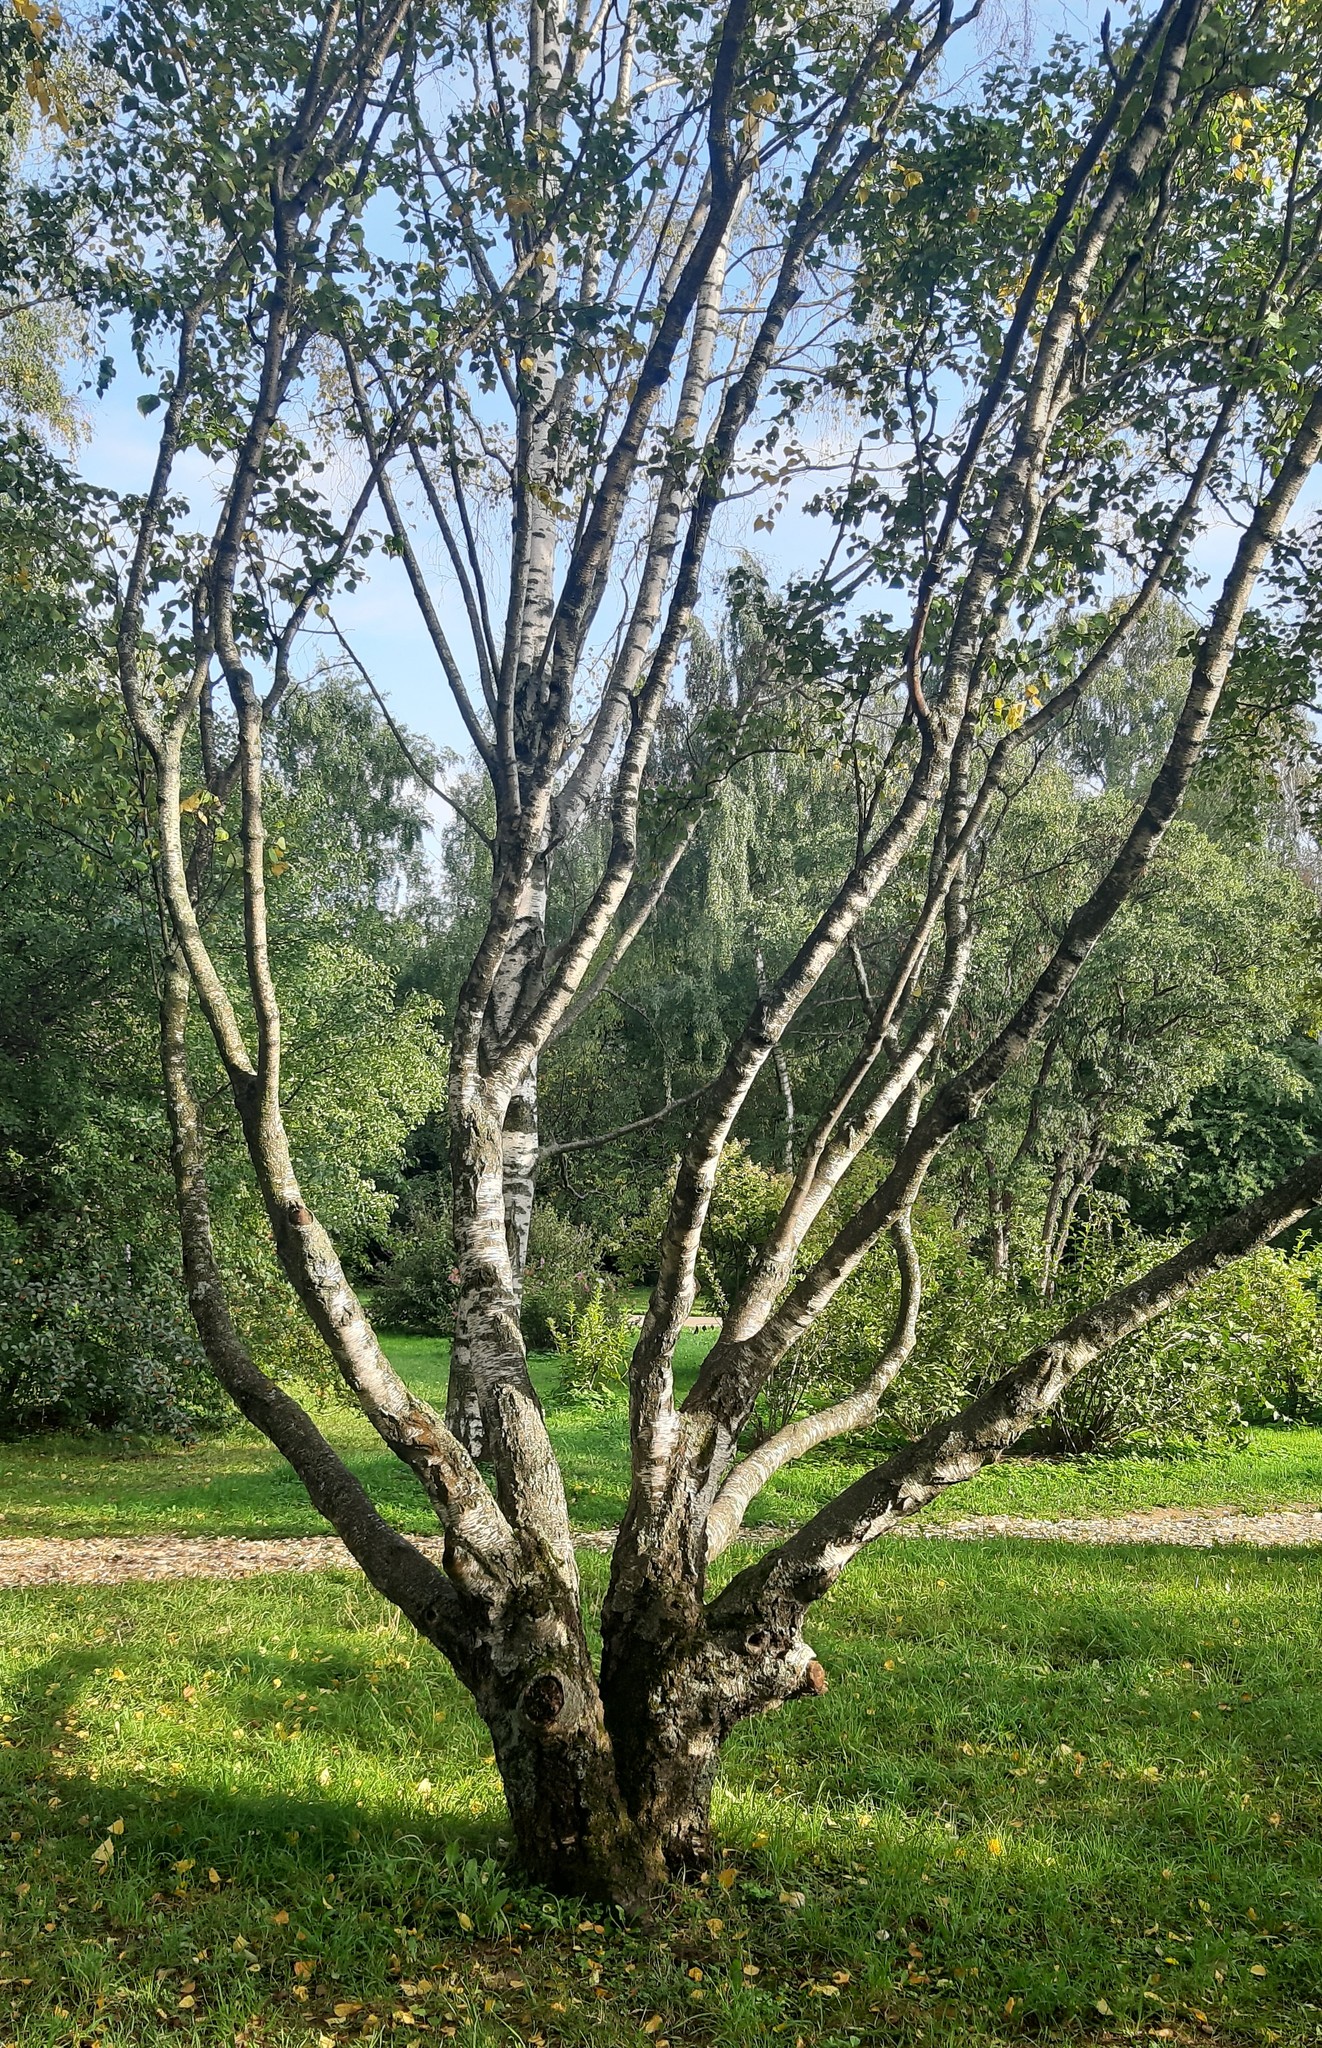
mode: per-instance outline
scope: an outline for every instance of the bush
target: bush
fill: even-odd
[[[561,1360],[557,1389],[563,1399],[609,1401],[624,1388],[636,1335],[628,1312],[616,1299],[600,1277],[591,1283],[586,1301],[569,1303],[563,1327],[552,1326],[552,1338]]]
[[[374,1272],[371,1286],[373,1316],[382,1326],[411,1334],[451,1336],[458,1293],[455,1249],[448,1205],[438,1182],[429,1176],[425,1187],[410,1197],[402,1220],[386,1241],[385,1251]],[[520,1320],[528,1349],[547,1353],[557,1349],[556,1329],[564,1330],[590,1299],[603,1246],[596,1233],[540,1203],[532,1214]],[[601,1282],[607,1298],[614,1296],[614,1281]]]
[[[229,1406],[206,1366],[177,1273],[162,1256],[112,1243],[94,1244],[88,1231],[71,1227],[46,1237],[39,1252],[12,1227],[7,1231],[0,1294],[0,1415],[5,1433],[18,1435],[53,1429],[170,1435],[185,1440],[223,1421]]]
[[[412,1205],[403,1226],[392,1231],[372,1278],[372,1307],[374,1318],[384,1327],[414,1335],[452,1335],[457,1291],[456,1257],[448,1205],[430,1190],[427,1196]]]
[[[614,1279],[600,1276],[597,1269],[604,1250],[603,1240],[587,1226],[573,1221],[545,1204],[535,1206],[531,1222],[520,1320],[525,1341],[531,1351],[549,1352],[560,1348],[557,1337],[587,1305],[596,1287],[603,1289],[603,1302],[612,1303],[618,1290]]]
[[[751,1271],[758,1252],[767,1241],[789,1186],[788,1176],[764,1168],[751,1159],[743,1140],[725,1146],[718,1168],[698,1263],[698,1276],[706,1298],[717,1311],[724,1312],[740,1292]],[[654,1188],[647,1203],[610,1247],[624,1277],[635,1284],[655,1277],[657,1252],[672,1197],[678,1162],[673,1162],[668,1176]]]
[[[1016,1332],[1022,1311],[973,1253],[942,1210],[934,1207],[914,1217],[914,1237],[923,1272],[923,1303],[916,1348],[886,1396],[870,1438],[881,1443],[905,1440],[960,1405]],[[754,1423],[758,1436],[771,1434],[804,1408],[834,1400],[866,1380],[891,1339],[899,1304],[899,1275],[890,1241],[882,1240],[866,1256],[817,1321],[781,1363],[759,1398]],[[829,1205],[812,1233],[800,1263],[807,1263],[834,1227],[833,1205]],[[850,1185],[847,1199],[853,1202],[860,1190]]]
[[[1158,1449],[1235,1438],[1253,1421],[1294,1420],[1315,1413],[1322,1394],[1322,1323],[1317,1302],[1318,1253],[1292,1256],[1269,1246],[1216,1274],[1181,1305],[1078,1376],[1037,1438],[1042,1447],[1072,1451],[1124,1447]],[[1058,1318],[1149,1265],[1167,1247],[1132,1238],[1108,1258],[1088,1245],[1071,1282],[1068,1302],[1052,1304]]]

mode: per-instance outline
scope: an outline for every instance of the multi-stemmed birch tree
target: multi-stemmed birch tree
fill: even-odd
[[[211,1365],[240,1408],[278,1446],[373,1582],[452,1663],[490,1728],[521,1857],[539,1878],[627,1904],[706,1853],[711,1784],[730,1728],[828,1683],[804,1632],[810,1609],[867,1544],[1014,1444],[1086,1363],[1322,1199],[1322,1159],[1085,1314],[713,1590],[708,1574],[772,1475],[814,1445],[869,1422],[912,1346],[923,1286],[908,1220],[934,1162],[1059,1018],[1093,947],[1140,887],[1208,746],[1252,596],[1303,521],[1322,440],[1322,42],[1307,8],[1166,0],[1030,73],[988,60],[974,16],[940,0],[852,8],[669,4],[315,7],[296,14],[213,5],[195,19],[130,0],[104,52],[126,84],[119,117],[91,150],[105,222],[87,289],[129,309],[161,434],[151,488],[128,502],[112,642],[141,772],[161,918],[162,1043],[188,1294]],[[281,1006],[266,920],[287,861],[264,816],[263,726],[312,658],[362,659],[335,608],[376,538],[408,585],[488,791],[468,815],[489,860],[490,901],[449,1025],[448,1121],[459,1293],[448,1416],[416,1397],[395,1372],[301,1184],[282,1105]],[[797,744],[806,703],[840,762],[848,849],[789,957],[761,961],[756,1002],[686,1123],[655,1285],[630,1366],[629,1497],[591,1655],[564,1487],[519,1334],[520,1271],[537,1161],[537,1068],[608,984],[685,856],[711,790],[741,753]],[[1188,599],[1187,682],[1165,753],[1122,838],[975,1035],[962,1006],[994,835],[1071,713],[1155,603]],[[193,1008],[219,1055],[286,1277],[364,1414],[416,1477],[445,1535],[439,1564],[389,1525],[292,1393],[262,1373],[231,1314],[210,1228]],[[689,1394],[678,1400],[673,1373],[719,1161],[758,1080],[865,930],[890,934],[859,981],[858,1031],[812,1119],[800,1122],[785,1205]],[[803,567],[759,596],[761,672],[691,721],[679,774],[655,775],[657,732],[684,711],[686,647],[736,504],[767,525],[788,503]],[[758,1391],[867,1253],[889,1236],[903,1283],[894,1336],[852,1395],[742,1450]],[[228,940],[218,875],[243,892],[243,959]],[[557,853],[574,840],[574,900],[556,901]],[[187,505],[202,477],[217,506],[209,529]]]

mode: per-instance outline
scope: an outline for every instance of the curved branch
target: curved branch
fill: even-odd
[[[331,628],[344,653],[354,666],[372,695],[404,759],[417,781],[448,806],[455,816],[491,851],[493,840],[470,811],[462,805],[422,766],[404,733],[395,720],[387,702],[370,673],[332,617]]]
[[[1287,1179],[1133,1281],[1114,1290],[1030,1352],[952,1420],[943,1421],[842,1492],[790,1539],[732,1580],[709,1609],[714,1625],[797,1625],[807,1607],[827,1591],[862,1548],[923,1507],[948,1486],[962,1482],[1001,1457],[1045,1414],[1086,1366],[1153,1322],[1226,1264],[1271,1241],[1322,1204],[1322,1153],[1316,1153]]]
[[[888,1344],[868,1378],[850,1394],[823,1409],[792,1421],[759,1445],[735,1467],[719,1493],[707,1520],[707,1561],[720,1555],[737,1536],[752,1502],[778,1472],[822,1444],[869,1425],[876,1418],[883,1397],[913,1350],[922,1293],[921,1266],[912,1239],[910,1218],[906,1214],[891,1230],[902,1284],[895,1322]]]
[[[655,1111],[604,1133],[567,1140],[546,1140],[540,1146],[540,1157],[547,1158],[599,1148],[655,1125],[697,1101],[705,1094],[710,1083],[704,1084],[682,1097],[671,1100]]]
[[[442,1571],[380,1515],[364,1488],[299,1404],[255,1365],[231,1318],[214,1250],[200,1118],[188,1066],[185,1033],[190,978],[178,953],[171,951],[165,960],[160,1011],[160,1048],[188,1302],[211,1369],[242,1414],[271,1441],[301,1479],[315,1508],[329,1521],[378,1591],[396,1603],[421,1632],[449,1654],[460,1669],[470,1662],[471,1645],[464,1628],[460,1595]]]

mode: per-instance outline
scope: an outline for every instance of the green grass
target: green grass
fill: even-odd
[[[0,1445],[0,1537],[33,1535],[138,1537],[163,1533],[228,1536],[291,1536],[321,1533],[326,1529],[290,1470],[260,1433],[238,1423],[230,1430],[187,1447],[166,1442],[122,1447],[105,1438],[47,1437]],[[576,1520],[585,1530],[607,1526],[619,1519],[629,1469],[620,1411],[591,1406],[555,1406],[556,1360],[533,1358],[532,1371],[550,1412]],[[316,1408],[317,1421],[363,1479],[383,1512],[400,1527],[418,1532],[435,1528],[434,1517],[410,1473],[384,1448],[366,1420],[346,1402],[333,1399]],[[438,1340],[390,1335],[385,1341],[390,1357],[417,1391],[441,1406],[444,1401],[448,1345]],[[687,1387],[712,1340],[708,1332],[682,1335],[676,1362],[680,1384]]]
[[[1322,1590],[1311,1554],[960,1545],[940,1540],[871,1553],[822,1607],[812,1636],[832,1680],[825,1699],[740,1729],[729,1745],[716,1816],[728,1875],[665,1903],[648,1929],[626,1929],[520,1888],[504,1866],[501,1801],[486,1737],[455,1680],[353,1574],[29,1591],[0,1598],[0,2042],[22,2048],[162,2048],[176,2042],[255,2048],[431,2034],[460,2043],[751,2048],[1184,2041],[1309,2043],[1322,2039]]]
[[[240,1426],[192,1446],[117,1447],[103,1439],[49,1438],[0,1445],[0,1536],[306,1535],[325,1529],[293,1475],[258,1433]],[[1254,1429],[1246,1450],[1173,1457],[1107,1457],[1068,1463],[1012,1461],[945,1495],[929,1514],[938,1521],[975,1513],[1013,1513],[1048,1517],[1105,1514],[1129,1508],[1233,1505],[1248,1511],[1282,1505],[1322,1507],[1322,1429]],[[622,1511],[627,1474],[622,1409],[556,1405],[554,1360],[532,1360],[564,1467],[574,1519],[585,1530],[613,1525]],[[397,1526],[423,1532],[433,1526],[429,1511],[409,1473],[383,1448],[364,1419],[345,1404],[333,1401],[319,1411],[319,1420]],[[781,1476],[755,1505],[749,1521],[789,1522],[813,1510],[857,1473],[859,1462],[823,1455]],[[433,1339],[387,1337],[387,1351],[414,1387],[442,1403],[448,1346]],[[676,1380],[686,1390],[713,1337],[693,1331],[680,1338]]]

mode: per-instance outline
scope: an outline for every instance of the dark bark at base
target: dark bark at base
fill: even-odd
[[[724,1731],[719,1704],[696,1644],[634,1637],[617,1637],[603,1663],[603,1691],[617,1779],[632,1821],[671,1875],[685,1875],[711,1865],[710,1806]]]
[[[581,1896],[637,1916],[643,1913],[665,1878],[665,1863],[629,1817],[619,1792],[611,1751],[600,1717],[600,1704],[565,1728],[559,1719],[539,1726],[538,1716],[563,1714],[561,1681],[549,1673],[531,1681],[518,1702],[488,1718],[520,1863],[529,1878],[558,1893]]]

